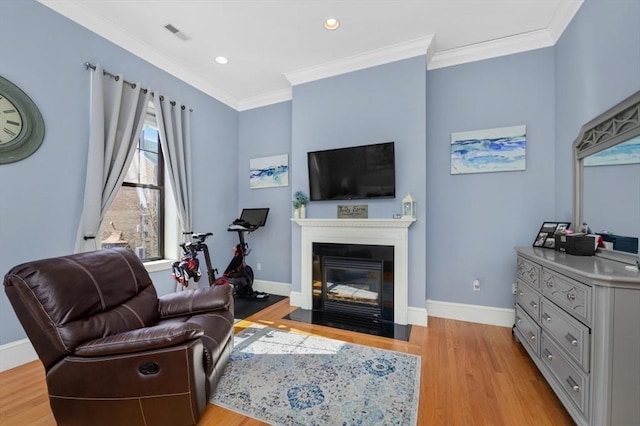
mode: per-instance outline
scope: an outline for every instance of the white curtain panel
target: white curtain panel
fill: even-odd
[[[173,191],[174,200],[177,207],[179,221],[185,242],[189,242],[192,231],[192,193],[191,170],[191,146],[190,123],[190,109],[156,93],[154,97],[154,103],[163,156]]]
[[[132,159],[143,125],[150,94],[147,90],[141,90],[140,86],[126,83],[123,76],[119,75],[115,78],[104,74],[102,66],[98,64],[91,77],[90,125],[89,144],[83,209],[76,239],[75,252],[91,251],[97,249],[97,235],[101,221],[120,188]]]

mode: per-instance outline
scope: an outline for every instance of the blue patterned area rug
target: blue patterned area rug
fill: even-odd
[[[347,343],[335,340],[265,327],[253,326],[235,336],[235,347],[210,402],[253,418],[275,425],[416,425],[419,393],[420,357],[413,355]]]

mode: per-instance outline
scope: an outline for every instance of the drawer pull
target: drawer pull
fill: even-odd
[[[553,361],[553,356],[546,348],[544,354],[544,355],[547,359],[551,361],[552,359]]]
[[[521,297],[525,294],[521,291],[520,290],[518,295]]]
[[[579,392],[580,390],[579,386],[576,383],[572,378],[570,375],[566,381],[568,381],[567,382],[574,392]]]
[[[537,309],[538,307],[537,303],[533,301],[530,302],[530,307],[531,305],[533,309]]]
[[[571,344],[573,346],[578,346],[578,340],[573,336],[569,333],[567,333],[565,337]]]
[[[549,288],[553,288],[553,281],[549,280],[546,283],[547,287]]]
[[[552,320],[552,318],[546,313],[545,312],[542,316],[542,318],[548,322],[551,322]]]
[[[567,299],[570,301],[574,301],[576,299],[576,295],[573,293],[568,293],[567,295]]]
[[[530,340],[535,341],[536,339],[536,335],[532,333],[530,333]]]
[[[521,318],[520,317],[516,317],[516,322],[517,324],[521,324],[522,322]]]

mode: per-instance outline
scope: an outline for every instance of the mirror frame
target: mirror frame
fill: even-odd
[[[574,231],[582,226],[583,220],[584,183],[583,162],[584,158],[604,150],[640,135],[640,90],[587,123],[582,127],[577,138],[574,142],[572,147],[574,163],[573,184],[574,182],[573,194],[574,212],[573,217]],[[599,248],[595,254],[627,263],[636,264],[639,254],[635,254]]]

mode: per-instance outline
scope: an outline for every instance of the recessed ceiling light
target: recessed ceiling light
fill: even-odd
[[[217,56],[215,59],[215,60],[218,64],[222,64],[223,65],[228,63],[229,62],[227,58],[223,56]]]
[[[330,31],[337,30],[340,25],[340,23],[338,19],[334,18],[329,18],[325,20],[323,24],[324,28]]]

